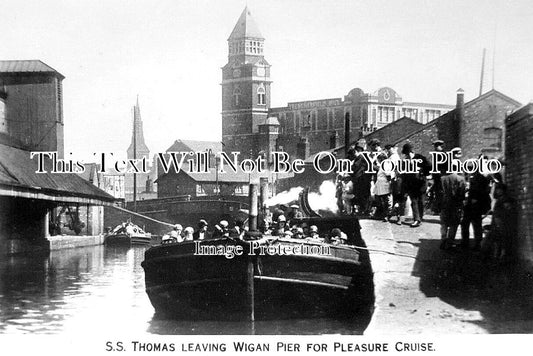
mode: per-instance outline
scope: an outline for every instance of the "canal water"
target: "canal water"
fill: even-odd
[[[142,334],[184,335],[199,334],[362,334],[366,325],[330,319],[312,319],[261,321],[253,323],[244,322],[188,321],[165,320],[154,317],[154,310],[145,292],[144,272],[141,266],[147,247],[115,248],[102,246],[58,250],[44,256],[32,256],[0,257],[0,334],[27,333],[56,334],[74,334],[91,333],[116,335],[116,333],[137,335]]]

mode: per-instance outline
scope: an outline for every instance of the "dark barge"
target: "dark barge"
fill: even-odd
[[[339,228],[349,236],[347,245],[335,245],[307,240],[287,238],[278,238],[268,235],[250,236],[243,241],[226,238],[203,240],[198,244],[193,241],[154,246],[147,250],[142,265],[145,271],[146,291],[158,316],[169,318],[203,320],[254,320],[325,317],[350,318],[361,317],[370,318],[373,311],[374,301],[373,274],[368,253],[360,233],[358,218],[345,216],[326,218],[303,218],[300,222],[317,226],[321,235],[326,235],[334,228]],[[232,258],[222,255],[198,254],[198,246],[225,251],[241,246],[243,253]],[[322,251],[318,253],[279,253],[279,251],[298,251]]]

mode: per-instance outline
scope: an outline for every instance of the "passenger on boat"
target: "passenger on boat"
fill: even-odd
[[[309,230],[309,239],[312,241],[320,242],[324,242],[324,238],[321,238],[318,232],[318,228],[316,225],[312,225]]]
[[[184,230],[184,234],[183,241],[191,241],[193,240],[194,230],[192,227],[186,227]]]
[[[293,238],[300,239],[304,239],[304,232],[303,228],[299,227],[297,229],[296,227],[296,232],[293,236]]]
[[[334,245],[341,245],[346,244],[347,239],[347,235],[338,228],[333,228],[330,235],[330,243],[332,243]]]
[[[213,238],[217,238],[228,237],[229,235],[229,231],[228,227],[229,225],[227,221],[225,220],[223,220],[218,223],[220,224],[215,225],[215,230],[213,234]]]
[[[280,215],[278,218],[277,222],[277,226],[275,226],[272,232],[272,235],[275,236],[284,236],[286,230],[288,230],[286,224],[286,219],[284,215]]]
[[[299,205],[295,204],[294,204],[290,206],[291,210],[287,213],[287,217],[290,223],[293,224],[296,222],[296,219],[300,219],[304,217],[302,212],[298,209],[300,209]]]
[[[200,240],[209,239],[209,234],[207,230],[208,228],[208,224],[206,220],[202,219],[201,219],[198,224],[198,230],[194,232],[193,236],[193,240]]]
[[[264,219],[264,218],[260,220],[259,227],[259,231],[263,233],[265,235],[271,235],[272,232],[270,228],[270,222],[268,219]]]
[[[130,223],[128,223],[126,227],[126,234],[130,235],[130,236],[134,234],[135,233],[133,225]]]
[[[175,224],[177,225],[174,225],[173,229],[169,234],[165,234],[162,238],[162,243],[177,242],[181,242],[183,241],[181,235],[183,227],[179,224]]]
[[[298,226],[296,225],[292,225],[290,229],[291,233],[292,231],[293,236],[297,234],[297,232]]]
[[[274,208],[272,215],[272,220],[274,221],[278,221],[279,217],[286,214],[287,209],[288,209],[286,205],[282,204],[281,203],[278,207]]]
[[[245,231],[244,224],[244,220],[238,218],[235,223],[235,226],[229,230],[229,236],[233,238],[241,239],[242,240],[244,236]]]

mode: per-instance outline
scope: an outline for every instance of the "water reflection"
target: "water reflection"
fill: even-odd
[[[116,333],[137,335],[145,333],[158,334],[315,334],[323,333],[361,334],[365,326],[330,319],[265,321],[250,323],[242,322],[184,321],[164,320],[154,317],[154,311],[145,292],[144,275],[141,265],[146,247],[141,246],[128,248],[96,246],[84,248],[70,249],[51,252],[49,256],[13,257],[0,257],[0,333],[67,333],[78,334],[86,332],[117,335]]]

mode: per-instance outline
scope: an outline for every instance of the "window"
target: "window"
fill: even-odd
[[[501,150],[502,146],[502,129],[493,127],[494,128],[488,128],[484,129],[484,147],[485,149],[496,150]]]
[[[196,195],[199,196],[203,196],[207,195],[203,186],[199,184],[197,184],[196,187]]]
[[[234,190],[235,195],[246,196],[248,195],[248,191],[249,187],[248,185],[236,185],[235,188],[235,192]]]
[[[240,88],[236,86],[233,92],[234,104],[235,106],[239,106],[240,99],[241,93]]]
[[[266,103],[266,98],[264,86],[262,84],[258,87],[257,92],[257,97],[258,105],[265,105]]]

